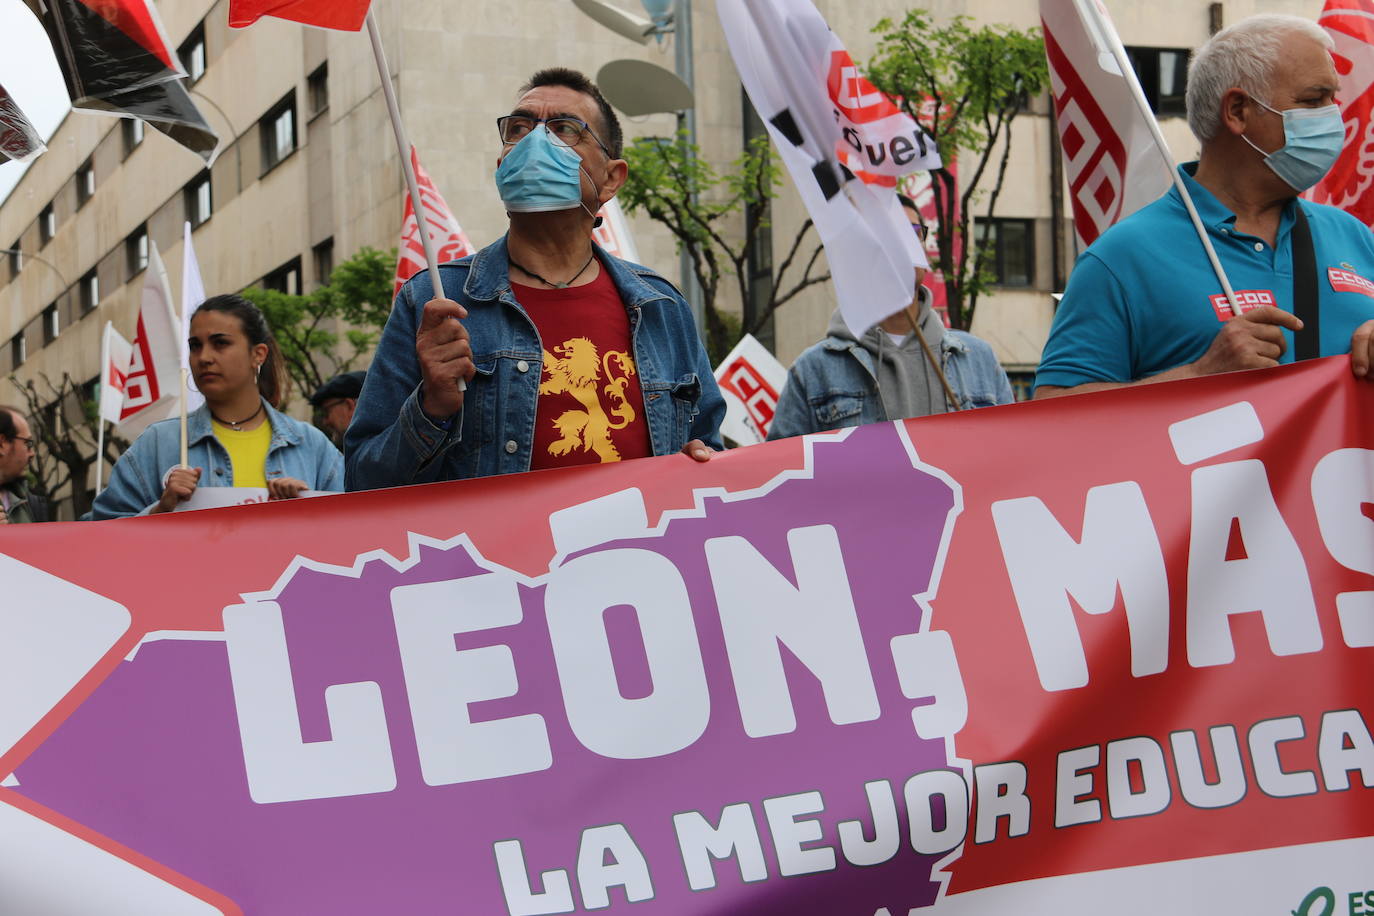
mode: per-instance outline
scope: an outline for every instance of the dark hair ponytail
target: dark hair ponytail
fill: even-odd
[[[207,298],[196,311],[215,311],[229,314],[238,318],[251,347],[262,343],[268,347],[268,354],[259,371],[257,383],[261,396],[274,408],[279,408],[286,388],[286,379],[280,351],[263,315],[256,305],[238,294],[224,294]]]

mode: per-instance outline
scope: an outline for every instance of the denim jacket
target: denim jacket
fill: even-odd
[[[98,520],[145,514],[162,497],[164,474],[180,463],[180,422],[175,418],[155,423],[140,435],[114,466],[108,487],[95,499],[91,518]],[[265,464],[266,478],[288,477],[303,480],[311,490],[340,491],[343,485],[343,463],[341,454],[319,429],[280,413],[264,402],[272,432]],[[204,405],[187,415],[188,464],[202,469],[198,487],[226,487],[234,485],[230,455],[214,435],[208,408]]]
[[[421,410],[421,376],[415,346],[417,329],[425,303],[434,297],[428,273],[423,270],[402,287],[385,328],[344,442],[349,491],[522,472],[531,468],[543,347],[534,323],[514,297],[509,277],[505,237],[474,255],[439,267],[446,297],[465,306],[476,374],[468,386],[460,412],[445,427],[434,424]],[[719,426],[726,409],[687,303],[670,283],[646,268],[612,257],[597,247],[599,262],[608,271],[628,313],[632,346],[644,398],[644,408],[653,455],[673,454],[694,438],[720,449]]]
[[[801,353],[790,370],[767,435],[770,440],[888,420],[876,384],[874,356],[855,341],[829,336]],[[942,368],[963,409],[1013,403],[1014,397],[1010,383],[990,346],[970,333],[946,329],[940,347]]]

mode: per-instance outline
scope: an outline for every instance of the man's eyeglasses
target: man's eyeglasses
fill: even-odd
[[[925,224],[919,223],[912,223],[912,228],[918,239],[923,243],[925,242],[928,234],[928,228]]]
[[[569,148],[574,147],[583,140],[585,136],[590,136],[609,157],[611,153],[585,122],[579,119],[570,117],[557,117],[544,119],[518,115],[507,115],[497,119],[498,132],[504,145],[517,143],[530,133],[539,124],[544,124],[549,133],[551,141],[556,145]]]
[[[35,445],[36,441],[34,438],[28,437],[20,437],[16,436],[14,437],[8,437],[14,441],[24,443],[30,452],[36,451]]]

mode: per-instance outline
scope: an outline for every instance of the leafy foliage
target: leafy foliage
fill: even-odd
[[[938,224],[939,268],[944,272],[951,321],[957,328],[967,328],[972,321],[979,294],[986,290],[990,277],[978,271],[970,256],[975,240],[970,237],[972,205],[987,200],[986,215],[992,217],[1002,188],[1011,151],[1010,127],[1029,99],[1043,91],[1048,80],[1048,68],[1039,29],[1018,30],[1005,25],[974,26],[969,18],[961,15],[938,27],[929,11],[913,8],[900,19],[882,18],[872,30],[880,36],[877,53],[866,70],[871,83],[891,96],[934,137],[947,163],[958,157],[962,194],[952,173],[944,167],[931,173]]]
[[[258,288],[245,289],[243,295],[261,308],[280,348],[288,374],[295,387],[307,397],[332,376],[357,368],[361,360],[374,349],[391,310],[396,251],[386,253],[365,246],[349,259],[336,266],[327,284],[306,295],[294,295]]]
[[[795,234],[785,257],[777,265],[764,302],[753,291],[748,266],[772,232],[768,206],[781,181],[781,169],[773,162],[767,137],[756,137],[722,176],[701,154],[700,148],[680,137],[676,143],[665,138],[638,138],[627,147],[624,156],[629,165],[628,179],[618,195],[627,213],[641,212],[670,229],[680,250],[687,250],[703,295],[708,351],[713,362],[719,362],[744,333],[758,334],[777,309],[808,287],[828,281],[828,272],[814,272],[823,249],[818,242],[799,257],[813,223],[805,221]],[[719,307],[723,284],[732,280],[744,311],[741,322]],[[800,276],[794,281],[787,276],[795,264],[800,264]],[[736,218],[743,220],[742,235],[732,235]]]

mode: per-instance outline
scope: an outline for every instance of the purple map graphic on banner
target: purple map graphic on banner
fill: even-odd
[[[542,913],[640,909],[655,913],[898,914],[935,902],[943,882],[939,869],[963,839],[965,809],[944,814],[949,795],[919,791],[964,779],[951,739],[918,737],[911,713],[932,701],[913,688],[921,672],[903,671],[899,647],[930,626],[918,597],[932,594],[961,497],[946,475],[915,462],[900,425],[880,424],[809,444],[809,466],[747,493],[698,492],[697,509],[668,514],[660,525],[568,551],[544,577],[525,578],[486,561],[461,535],[462,503],[454,502],[454,541],[417,541],[412,558],[363,555],[352,570],[297,563],[270,594],[244,596],[259,617],[280,611],[303,747],[323,750],[352,741],[326,707],[326,688],[375,683],[384,717],[369,746],[394,768],[394,789],[265,803],[261,794],[292,782],[254,776],[239,730],[252,731],[222,633],[145,642],[18,770],[15,790],[233,899],[249,914]],[[499,579],[510,582],[511,608],[456,604],[430,656],[418,641],[422,583],[441,583],[440,596]],[[530,771],[484,778],[461,765],[461,736],[501,735],[514,720],[524,744],[473,741],[470,755],[492,769],[526,762]],[[465,689],[470,729],[448,732],[425,713]],[[348,785],[353,767],[321,763],[326,784]]]

